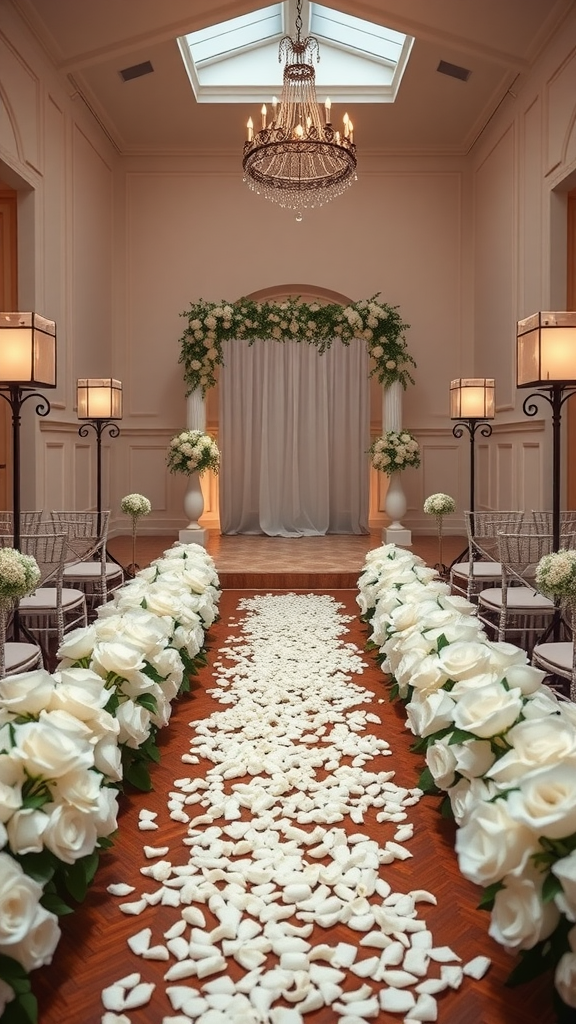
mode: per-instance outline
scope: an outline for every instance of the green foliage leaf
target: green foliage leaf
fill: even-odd
[[[452,729],[452,733],[448,743],[450,745],[463,743],[469,740],[478,740],[478,737],[474,734],[462,729]]]
[[[53,877],[57,869],[59,863],[56,857],[47,850],[44,850],[40,853],[34,853],[17,856],[16,858],[27,875],[28,875],[44,887]]]
[[[18,996],[12,1001],[8,1003],[2,1015],[2,1024],[37,1024],[38,1018],[38,1007],[36,998],[30,990]]]
[[[137,789],[143,792],[150,792],[152,789],[152,785],[149,770],[145,762],[141,761],[130,761],[124,765],[124,779]]]
[[[56,892],[45,891],[40,901],[41,904],[44,908],[58,916],[64,916],[73,913],[73,908],[66,904]]]
[[[438,794],[440,791],[436,785],[430,769],[426,766],[421,773],[417,785],[424,793],[431,794]]]
[[[495,897],[500,890],[504,887],[502,882],[496,882],[484,889],[478,905],[478,909],[492,909]]]
[[[449,646],[449,642],[445,635],[446,634],[442,634],[438,637],[436,646],[437,648],[437,652],[439,653],[445,648],[443,647]]]
[[[151,679],[154,683],[160,684],[166,680],[166,676],[161,675],[155,667],[146,662],[144,667],[141,673]]]
[[[559,879],[550,871],[544,880],[542,888],[542,899],[544,904],[552,902],[555,898],[555,897],[563,892],[563,888]]]
[[[135,701],[135,703],[141,706],[147,710],[152,714],[156,713],[157,709],[157,700],[154,695],[147,693],[139,694]]]
[[[440,806],[440,812],[441,816],[447,820],[454,821],[454,814],[451,802],[447,795],[443,800]]]

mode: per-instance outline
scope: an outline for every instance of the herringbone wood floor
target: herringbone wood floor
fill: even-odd
[[[136,885],[138,893],[154,887],[138,871],[145,862],[142,845],[169,845],[172,863],[186,862],[185,848],[181,845],[182,827],[169,818],[165,800],[175,778],[206,770],[210,765],[183,766],[180,755],[188,749],[189,722],[208,716],[217,707],[206,691],[211,685],[210,665],[201,674],[192,695],[177,702],[170,725],[161,736],[162,762],[153,770],[154,792],[150,794],[128,793],[123,797],[119,834],[113,849],[102,857],[101,869],[84,905],[62,922],[63,935],[52,965],[32,976],[40,1005],[39,1024],[99,1024],[103,1010],[100,998],[101,988],[126,975],[138,970],[144,979],[158,982],[152,1000],[146,1007],[129,1013],[132,1024],[160,1024],[164,1016],[173,1013],[165,996],[163,977],[167,965],[134,957],[126,944],[127,937],[144,927],[152,926],[155,943],[176,919],[179,912],[166,907],[149,908],[139,917],[127,917],[117,910],[118,899],[108,896],[106,886],[118,880]],[[514,961],[487,936],[488,914],[476,909],[480,891],[460,876],[453,849],[454,827],[439,816],[437,798],[425,797],[410,813],[415,825],[415,836],[410,845],[415,859],[394,863],[393,885],[396,889],[427,888],[438,896],[438,907],[419,907],[434,934],[435,945],[451,945],[465,961],[482,952],[493,960],[489,973],[479,983],[467,978],[460,989],[440,995],[439,1014],[440,1024],[553,1024],[550,977],[536,979],[524,988],[508,989],[504,983]],[[382,732],[392,745],[393,758],[386,758],[385,768],[394,767],[398,784],[416,785],[420,767],[419,759],[409,751],[410,734],[406,732],[402,708],[378,701],[387,694],[382,674],[373,662],[359,681],[374,693],[374,709],[383,719]],[[222,595],[221,620],[210,629],[208,637],[212,657],[233,629],[227,620],[235,614],[240,593],[228,591]],[[158,811],[159,832],[139,832],[136,826],[141,807]],[[317,929],[312,941],[358,941],[359,935],[339,926],[327,934]],[[390,825],[379,825],[368,815],[364,828],[379,841],[391,838]],[[333,1024],[337,1016],[327,1008],[306,1017],[310,1024]],[[350,613],[356,614],[355,591],[335,591],[337,599],[345,602]],[[351,624],[351,639],[363,648],[366,635],[358,620]],[[380,1024],[400,1021],[399,1015],[380,1013]],[[241,970],[233,963],[230,974],[236,978]],[[347,829],[358,832],[358,827],[348,822]]]

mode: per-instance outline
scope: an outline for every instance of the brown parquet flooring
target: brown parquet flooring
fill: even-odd
[[[228,618],[237,615],[237,603],[247,592],[226,591],[222,594],[220,620],[208,631],[209,664],[199,675],[192,693],[176,703],[170,725],[159,735],[162,762],[153,769],[154,792],[146,794],[129,791],[121,799],[120,830],[113,849],[102,856],[100,870],[84,904],[74,914],[62,919],[62,938],[51,965],[33,974],[34,990],[39,1000],[39,1024],[100,1024],[102,1013],[101,990],[113,981],[138,970],[144,980],[158,982],[150,1004],[129,1014],[132,1024],[160,1024],[164,1016],[174,1014],[165,995],[163,977],[168,964],[134,957],[127,945],[127,937],[146,926],[153,928],[153,942],[161,942],[163,932],[178,918],[178,910],[160,906],[149,908],[139,917],[125,916],[116,908],[120,900],[107,894],[107,885],[121,881],[135,885],[137,893],[154,890],[156,884],[141,875],[139,869],[147,862],[142,851],[144,845],[169,845],[172,864],[187,862],[187,848],[180,843],[187,827],[171,820],[165,802],[176,778],[203,773],[211,764],[183,765],[181,755],[188,750],[190,723],[200,720],[221,707],[206,692],[213,683],[211,664],[219,648],[233,631]],[[466,978],[460,989],[439,996],[440,1024],[552,1024],[551,979],[545,976],[515,990],[504,986],[514,960],[487,936],[488,914],[476,909],[480,891],[459,874],[454,851],[454,826],[439,815],[437,798],[424,797],[408,817],[415,823],[415,836],[409,847],[415,858],[386,867],[386,876],[397,891],[424,887],[438,896],[438,906],[419,905],[419,911],[433,931],[435,945],[451,945],[464,961],[482,953],[493,960],[488,974],[479,982]],[[401,707],[389,703],[383,675],[368,655],[369,666],[357,682],[375,694],[373,710],[383,718],[382,726],[371,726],[389,741],[394,756],[374,762],[378,770],[394,768],[398,785],[416,786],[421,765],[418,757],[409,751],[410,737]],[[367,814],[364,827],[344,821],[338,824],[353,833],[363,829],[380,842],[392,838],[392,825],[380,824]],[[318,927],[311,941],[335,943],[340,940],[358,942],[360,935],[340,925],[327,933]],[[158,812],[159,831],[144,832],[137,830],[138,812],[143,808]],[[344,603],[349,614],[357,615],[356,590],[334,590],[335,599]],[[328,1008],[306,1016],[308,1024],[334,1024],[338,1016]],[[357,618],[350,625],[350,639],[363,648],[367,634]],[[379,1024],[399,1022],[403,1016],[380,1012]],[[233,962],[230,974],[237,979],[241,972]],[[355,978],[354,988],[363,982]],[[432,560],[436,550],[430,545]]]

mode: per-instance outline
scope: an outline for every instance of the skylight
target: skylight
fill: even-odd
[[[289,0],[284,1],[178,38],[178,43],[197,102],[259,102],[281,91],[283,66],[278,61],[278,44],[283,35],[295,36],[295,24],[290,21],[292,10]],[[310,34],[318,38],[320,45],[320,63],[315,65],[317,87],[338,102],[394,102],[410,53],[414,38],[387,28],[305,0],[303,8],[303,36]]]

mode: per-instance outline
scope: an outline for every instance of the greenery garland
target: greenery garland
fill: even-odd
[[[396,308],[378,300],[378,294],[371,298],[347,305],[300,302],[299,298],[290,298],[279,303],[259,302],[244,297],[235,303],[198,301],[180,315],[188,320],[188,325],[180,339],[181,351],[179,362],[183,363],[188,395],[197,388],[204,394],[216,384],[215,368],[224,363],[222,344],[227,341],[246,339],[251,345],[258,339],[271,339],[283,342],[290,340],[314,344],[322,355],[337,337],[346,345],[357,338],[365,341],[374,363],[369,376],[377,375],[379,382],[388,387],[395,381],[399,381],[404,389],[414,380],[408,367],[417,365],[408,351],[404,333],[410,325],[403,322]]]

